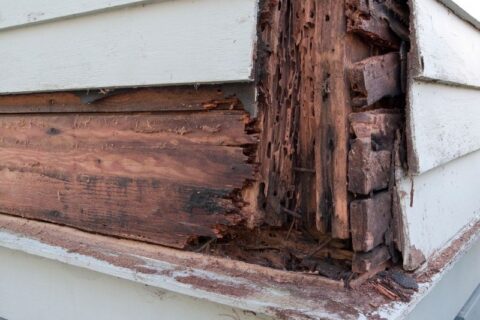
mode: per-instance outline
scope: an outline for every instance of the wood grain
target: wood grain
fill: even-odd
[[[317,226],[319,230],[323,230],[331,223],[331,229],[333,237],[341,239],[350,239],[347,181],[347,159],[349,144],[348,116],[352,109],[349,92],[349,86],[347,78],[347,68],[353,63],[364,59],[369,53],[368,46],[347,34],[345,7],[345,1],[331,1],[322,1],[317,5],[319,12],[323,13],[317,16],[316,22],[317,28],[316,38],[323,40],[317,42],[316,52],[317,56],[315,76],[317,90],[315,96],[315,115],[317,127],[315,141],[316,171],[317,217]]]
[[[104,112],[129,112],[152,111],[202,111],[214,109],[239,109],[239,100],[233,96],[226,96],[224,86],[202,86],[197,88],[189,86],[174,86],[172,87],[144,88],[140,89],[94,90],[71,92],[64,92],[6,95],[0,95],[0,113],[46,113],[59,112],[63,113]]]
[[[248,118],[243,110],[211,110],[211,111],[139,113],[134,114],[78,113],[19,115],[3,115],[0,120],[0,212],[67,225],[84,230],[122,237],[137,239],[174,247],[183,248],[190,241],[198,237],[221,237],[226,226],[235,225],[246,219],[241,209],[245,205],[237,195],[254,175],[254,165],[250,163],[243,147],[256,144],[256,137],[245,132]]]

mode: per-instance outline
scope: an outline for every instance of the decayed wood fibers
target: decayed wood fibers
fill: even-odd
[[[109,110],[127,111],[131,113],[83,113],[3,114],[0,119],[0,175],[2,182],[0,189],[0,212],[66,225],[88,231],[151,242],[183,249],[195,237],[221,237],[227,226],[233,226],[249,218],[241,193],[254,178],[255,166],[246,152],[257,143],[255,136],[246,132],[249,120],[237,99],[225,97],[217,90],[197,90],[198,96],[192,90],[145,89],[103,99],[97,102]],[[80,109],[95,108],[83,104],[70,93],[8,96],[0,97],[0,103],[11,111],[14,105],[19,111],[38,107],[43,113],[48,106],[43,102],[54,101],[49,106],[66,106],[66,111],[72,111],[79,105]],[[135,113],[135,101],[142,101],[138,109],[155,108],[162,112],[150,113]],[[150,100],[151,106],[140,98],[149,99],[150,95],[163,98]],[[215,110],[216,105],[229,104],[227,110]],[[161,111],[164,106],[169,111]]]

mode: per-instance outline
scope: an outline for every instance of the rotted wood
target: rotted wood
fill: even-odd
[[[353,201],[350,206],[351,214],[352,239],[354,252],[368,252],[385,241],[385,235],[390,225],[392,217],[392,195],[388,192],[382,192],[370,198]]]
[[[387,4],[377,0],[347,0],[348,31],[355,33],[361,36],[371,43],[383,47],[391,49],[399,49],[401,42],[401,37],[408,37],[408,28],[400,22],[405,19],[404,12],[399,10],[399,6],[388,0]]]
[[[70,92],[42,93],[7,95],[0,95],[0,113],[49,113],[53,112],[70,113],[107,112],[119,112],[182,111],[186,112],[210,110],[214,109],[223,110],[237,109],[241,111],[241,104],[235,96],[226,95],[222,86],[204,86],[197,88],[190,86],[180,86],[176,87],[147,88],[137,89],[112,89]]]
[[[402,93],[402,87],[400,77],[401,73],[400,56],[399,52],[395,52],[384,55],[371,57],[355,64],[350,68],[349,75],[351,88],[354,94],[352,102],[355,107],[365,107],[370,106],[382,99],[386,97],[394,97]]]
[[[376,110],[357,113],[353,113],[349,116],[352,133],[356,137],[351,143],[351,148],[349,152],[349,167],[348,172],[349,178],[348,187],[349,191],[355,194],[367,195],[374,191],[386,189],[389,185],[391,177],[392,161],[392,154],[397,130],[400,129],[403,117],[397,110],[379,109]]]
[[[364,138],[362,139],[356,139],[352,142],[349,154],[349,167],[348,171],[349,179],[348,188],[350,192],[357,194],[368,195],[373,191],[387,188],[390,180],[392,156],[390,151],[383,150],[381,151],[376,151],[372,150],[372,138]]]
[[[290,210],[296,210],[294,190],[295,190],[295,180],[294,173],[296,148],[294,142],[298,129],[297,123],[298,115],[298,92],[299,70],[294,61],[297,54],[293,39],[293,21],[292,8],[293,4],[288,1],[280,1],[265,0],[262,5],[259,29],[259,50],[257,61],[259,123],[262,127],[261,140],[258,151],[260,167],[259,172],[260,188],[260,207],[265,211],[265,220],[269,225],[280,226],[285,223],[287,216],[286,212],[283,208]]]
[[[353,258],[352,265],[352,270],[353,272],[362,274],[370,271],[377,266],[379,266],[385,263],[390,259],[390,255],[386,246],[380,246],[367,253],[355,253]]]
[[[285,208],[301,215],[305,227],[309,230],[314,222],[318,232],[332,234],[335,239],[350,239],[348,211],[347,166],[349,135],[348,115],[351,111],[347,69],[350,64],[363,60],[370,55],[370,47],[346,32],[345,1],[289,1],[264,1],[260,22],[259,67],[259,109],[263,131],[259,154],[261,166],[260,172],[265,199],[266,220],[269,224],[280,225],[285,222],[287,214]]]
[[[315,102],[315,116],[317,128],[315,139],[317,210],[317,228],[322,231],[331,230],[332,236],[341,239],[346,239],[350,238],[348,210],[347,172],[348,145],[349,140],[348,119],[351,109],[348,80],[346,74],[347,68],[350,64],[361,60],[369,55],[369,48],[347,33],[345,10],[345,1],[332,1],[317,1],[316,32],[316,39],[320,39],[316,46],[315,82],[317,88],[314,96]]]
[[[209,101],[218,93],[210,92],[197,99],[197,107],[203,110],[191,113],[184,112],[130,113],[65,113],[26,115],[3,115],[0,120],[0,212],[74,227],[83,230],[121,237],[141,240],[173,247],[182,248],[197,237],[220,238],[228,226],[234,226],[248,218],[244,209],[247,205],[241,195],[254,178],[255,166],[250,160],[245,146],[256,145],[256,136],[247,133],[248,116],[242,110],[219,110],[205,111],[199,101]],[[194,98],[179,95],[176,100],[179,104]],[[139,98],[135,93],[132,97],[122,97],[129,103]],[[163,100],[173,105],[175,98],[171,96]],[[28,99],[22,103],[28,108],[34,108]],[[52,94],[50,99],[58,99],[64,94]],[[67,104],[75,98],[66,93]],[[9,97],[20,104],[19,97]],[[42,94],[42,99],[48,101],[47,94]],[[238,104],[233,109],[242,109]],[[188,107],[179,105],[177,109]],[[61,106],[61,100],[55,100]]]

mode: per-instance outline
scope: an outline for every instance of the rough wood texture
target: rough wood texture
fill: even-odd
[[[389,192],[382,192],[370,198],[362,200],[356,200],[351,203],[350,208],[351,212],[350,216],[351,220],[353,247],[354,251],[368,252],[385,241],[385,234],[389,227],[391,219],[392,197]]]
[[[386,246],[381,246],[376,248],[370,252],[366,253],[355,253],[352,264],[352,271],[358,273],[364,273],[369,272],[373,268],[382,264],[386,262],[390,259],[390,255]]]
[[[133,89],[101,90],[95,90],[72,92],[45,93],[10,95],[0,95],[0,113],[46,113],[59,112],[64,113],[113,112],[172,111],[183,111],[187,112],[217,109],[241,109],[238,99],[233,96],[226,96],[223,86],[202,86],[198,88],[187,86],[180,86],[176,87],[168,87]]]
[[[400,57],[399,53],[395,52],[380,56],[371,57],[355,64],[351,68],[349,74],[350,84],[355,96],[352,102],[355,107],[365,107],[370,106],[385,97],[393,97],[402,93],[400,77]]]
[[[346,28],[345,1],[319,1],[316,8],[321,14],[317,15],[316,26],[316,38],[322,40],[317,42],[316,55],[315,81],[316,85],[315,102],[315,115],[317,127],[315,141],[316,168],[317,172],[316,178],[317,210],[317,226],[319,230],[331,229],[333,237],[343,239],[350,239],[348,204],[349,200],[347,188],[347,164],[349,136],[348,131],[348,116],[351,111],[348,80],[346,74],[348,66],[367,57],[370,52],[367,46],[348,34]]]
[[[242,110],[213,110],[187,113],[170,112],[127,114],[75,114],[3,115],[0,119],[0,212],[72,226],[84,230],[147,241],[180,248],[196,237],[221,237],[225,226],[237,224],[246,218],[242,208],[247,204],[242,202],[240,192],[254,176],[254,165],[250,163],[243,146],[256,144],[255,137],[246,132],[247,115]],[[138,96],[122,97],[127,105]],[[181,105],[182,94],[175,99]],[[52,95],[52,99],[60,99],[59,95]],[[67,94],[67,104],[72,97]],[[62,106],[62,99],[56,102]],[[193,100],[187,96],[185,101]]]
[[[348,172],[349,178],[349,191],[355,194],[367,195],[374,191],[385,189],[389,186],[391,176],[392,162],[392,154],[396,135],[396,131],[400,129],[402,118],[401,114],[393,110],[388,110],[376,109],[378,110],[350,114],[350,121],[352,132],[357,138],[351,142],[351,148],[349,154],[349,168]]]
[[[305,226],[310,229],[314,222],[322,233],[331,232],[335,238],[349,239],[347,178],[348,130],[348,115],[351,111],[346,69],[348,63],[360,61],[369,55],[369,48],[346,34],[345,1],[283,1],[265,1],[261,16],[259,66],[263,72],[259,75],[260,111],[263,127],[262,145],[259,151],[267,214],[267,221],[279,224],[285,221],[287,214],[301,216]]]
[[[372,151],[372,140],[368,138],[356,139],[352,142],[351,149],[349,153],[349,168],[348,172],[349,178],[348,188],[350,192],[357,194],[368,195],[370,192],[387,188],[390,180],[391,170],[392,155],[390,151]]]
[[[397,34],[393,30],[396,26],[389,25],[389,20],[387,15],[384,13],[389,11],[383,7],[385,5],[376,2],[378,1],[357,0],[346,0],[348,20],[348,31],[358,34],[371,43],[376,45],[393,49],[398,49],[400,46],[400,38],[396,35],[399,33],[408,35],[408,32],[402,29],[397,32]]]
[[[409,11],[406,1],[388,0],[347,0],[348,32],[355,35],[373,47],[369,57],[350,66],[348,75],[354,112],[349,116],[351,131],[351,139],[348,168],[348,188],[354,198],[361,197],[350,204],[352,244],[355,253],[352,264],[353,271],[364,274],[374,272],[378,266],[383,265],[391,258],[393,262],[398,261],[398,243],[394,242],[399,239],[398,219],[392,220],[395,183],[395,166],[402,166],[404,159],[404,149],[402,137],[404,119],[403,110],[406,74],[406,57],[409,46]],[[369,108],[364,113],[361,108]]]

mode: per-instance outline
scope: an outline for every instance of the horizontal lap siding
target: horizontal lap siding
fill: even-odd
[[[231,0],[227,1],[207,0],[175,0],[156,2],[104,11],[64,20],[57,20],[31,26],[0,31],[0,65],[2,72],[0,83],[0,93],[11,93],[68,90],[94,88],[162,85],[193,83],[215,83],[251,81],[256,24],[257,0]]]
[[[414,23],[413,35],[416,48],[410,60],[413,67],[411,71],[412,80],[409,91],[408,120],[409,134],[408,138],[411,151],[409,164],[411,173],[416,175],[421,174],[438,166],[480,149],[480,131],[477,123],[480,119],[480,30],[476,28],[436,0],[417,1],[413,1]]]
[[[412,32],[412,43],[416,44],[410,57],[410,82],[407,107],[407,139],[409,150],[409,177],[399,176],[397,183],[399,207],[402,214],[404,239],[403,251],[405,268],[414,269],[427,259],[443,248],[467,226],[480,218],[480,201],[476,194],[479,187],[480,135],[480,31],[465,17],[466,12],[472,17],[479,14],[475,6],[464,6],[460,0],[412,0],[414,25]],[[453,6],[453,2],[462,7],[463,13]]]
[[[29,0],[0,0],[0,31],[4,29],[20,27],[32,24],[41,23],[57,19],[63,19],[85,14],[90,14],[96,11],[110,10],[122,6],[133,5],[147,2],[147,0],[37,0],[33,1]]]
[[[411,168],[418,173],[423,173],[455,159],[480,149],[480,89],[458,87],[426,82],[416,81],[412,83],[410,99],[411,106],[409,127],[412,137],[413,154],[417,157],[412,161]]]
[[[442,248],[471,222],[476,221],[480,218],[480,197],[478,196],[480,171],[480,150],[436,168],[419,176],[401,178],[398,184],[398,194],[400,198],[404,222],[404,230],[407,241],[404,250],[404,264],[409,269],[415,269],[421,261],[414,250],[420,250],[427,259]]]
[[[83,230],[151,242],[181,248],[197,237],[220,237],[226,226],[236,225],[246,218],[243,209],[244,204],[236,198],[247,182],[254,178],[255,168],[245,153],[245,146],[256,144],[256,137],[246,132],[247,115],[240,107],[239,101],[232,99],[228,110],[214,109],[216,98],[221,92],[211,89],[198,89],[197,99],[188,89],[150,89],[144,97],[158,97],[152,103],[157,112],[140,113],[133,107],[126,113],[63,113],[1,114],[0,122],[0,212],[75,227]],[[136,101],[143,108],[137,93],[133,91],[98,101],[103,106],[113,106],[116,100],[117,110],[124,111]],[[0,96],[0,105],[12,105],[21,110],[34,101],[41,102],[47,97],[43,94],[35,96]],[[69,94],[51,94],[49,99],[67,108],[77,104],[79,109],[88,108]]]
[[[415,0],[414,7],[415,36],[419,51],[418,56],[420,67],[414,75],[417,78],[439,82],[447,82],[453,85],[468,86],[480,88],[480,30],[470,24],[454,13],[448,8],[436,0]]]
[[[438,0],[447,6],[456,13],[456,14],[480,29],[480,2],[473,0]]]

